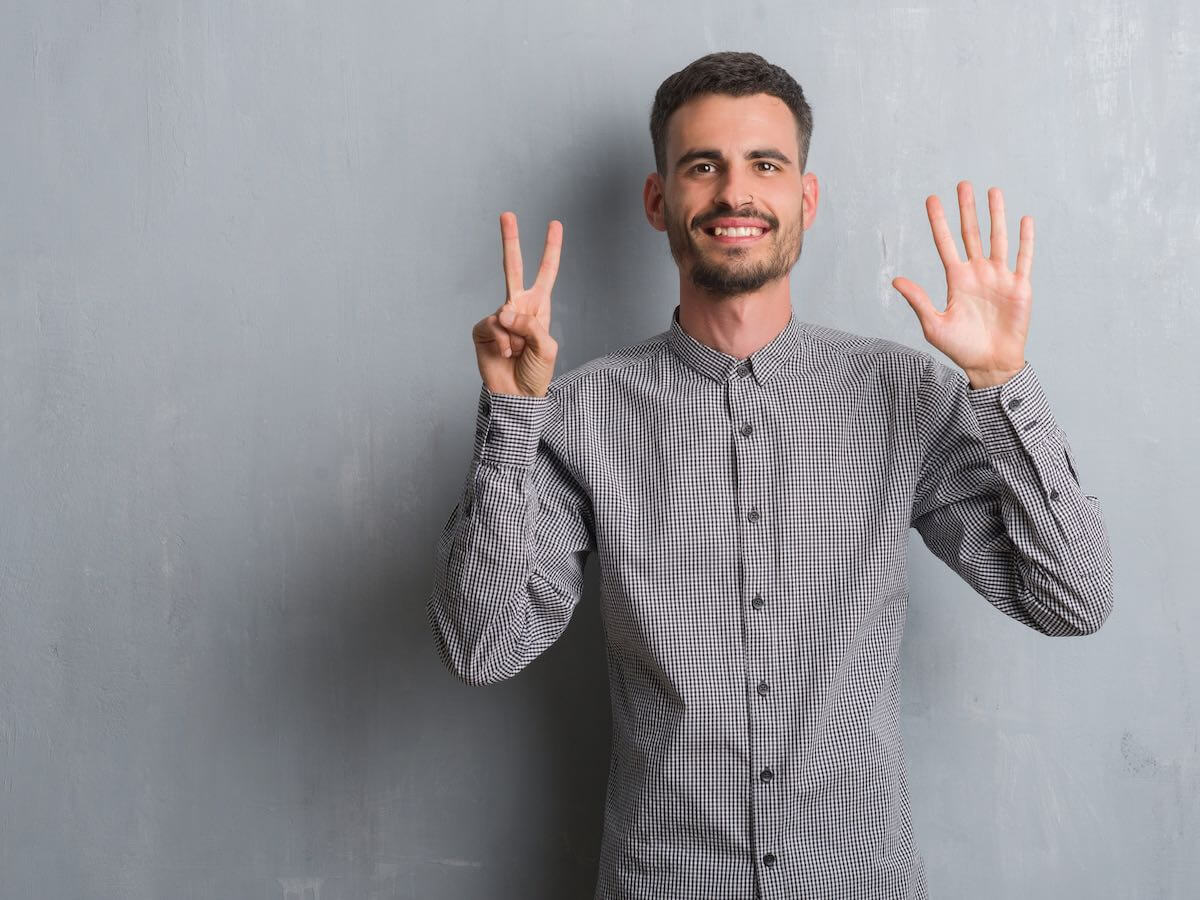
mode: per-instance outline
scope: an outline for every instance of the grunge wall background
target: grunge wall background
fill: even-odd
[[[1020,215],[1037,221],[1029,356],[1075,449],[1085,490],[1101,499],[1113,546],[1118,594],[1106,627],[1087,639],[1046,639],[999,614],[914,539],[904,665],[904,727],[917,833],[938,898],[1183,897],[1200,885],[1200,609],[1195,600],[1200,239],[1200,10],[1188,2],[846,3],[565,3],[18,2],[5,4],[0,39],[0,865],[0,896],[27,898],[342,900],[590,897],[596,870],[610,728],[595,558],[589,564],[587,593],[566,636],[515,680],[484,689],[462,686],[439,663],[424,615],[434,543],[467,473],[479,380],[469,327],[503,300],[498,213],[517,211],[532,272],[549,218],[566,226],[553,315],[561,370],[666,328],[678,291],[665,237],[644,222],[640,186],[653,161],[646,120],[655,88],[670,73],[712,49],[752,49],[793,72],[815,111],[810,168],[821,180],[820,208],[792,282],[799,317],[926,348],[916,318],[889,281],[904,274],[945,297],[923,199],[937,192],[957,230],[956,181],[1004,189],[1013,255]]]

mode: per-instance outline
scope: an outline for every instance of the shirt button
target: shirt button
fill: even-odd
[[[772,780],[774,776],[772,770],[769,768],[764,768],[760,774],[760,780],[764,783],[768,783]]]
[[[1018,397],[1014,397],[1009,401],[1008,406],[1010,409],[1014,409],[1021,404],[1022,398]]]
[[[1059,493],[1056,489],[1052,489],[1050,493],[1050,499],[1054,500],[1059,497]]]
[[[751,423],[746,423],[740,428],[740,433],[744,436],[748,436],[753,432],[753,427]]]
[[[769,686],[765,680],[758,683],[757,687],[757,691],[760,695],[765,696],[769,691]]]
[[[765,602],[761,596],[761,595],[756,593],[751,602],[753,607],[756,609],[761,609]]]
[[[757,508],[752,508],[749,512],[748,517],[749,521],[754,522],[758,521],[760,517],[760,513],[758,512]]]
[[[776,859],[775,854],[769,852],[764,855],[763,860],[764,864],[769,867],[774,866]]]
[[[742,364],[737,367],[736,372],[739,377],[745,377],[749,374],[749,370],[748,365]]]

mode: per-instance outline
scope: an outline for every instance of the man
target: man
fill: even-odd
[[[670,76],[658,90],[650,118],[657,168],[646,180],[643,205],[652,227],[665,232],[680,273],[680,299],[666,331],[552,377],[558,344],[549,334],[551,291],[559,264],[562,224],[550,222],[538,276],[526,289],[514,214],[500,215],[507,299],[472,329],[482,384],[473,459],[462,496],[441,533],[429,617],[443,661],[470,685],[509,679],[558,639],[580,598],[585,558],[598,550],[612,706],[613,739],[597,898],[926,898],[926,870],[912,830],[898,717],[899,651],[909,594],[905,565],[908,528],[998,610],[1044,635],[1089,635],[1103,624],[1113,604],[1110,551],[1098,499],[1081,493],[1073,453],[1023,352],[1031,309],[1032,218],[1022,218],[1015,270],[1009,270],[1002,194],[990,190],[990,256],[982,251],[971,185],[957,188],[966,260],[960,259],[936,195],[925,202],[936,247],[946,268],[948,295],[943,312],[910,280],[892,282],[917,314],[926,339],[962,368],[949,367],[922,350],[799,320],[791,309],[789,275],[818,209],[818,178],[804,170],[813,121],[801,89],[786,71],[750,53],[714,53]]]

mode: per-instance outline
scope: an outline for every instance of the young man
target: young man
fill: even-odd
[[[909,528],[996,609],[1044,635],[1085,635],[1099,629],[1112,607],[1112,565],[1099,500],[1081,492],[1072,451],[1024,354],[1031,304],[1032,219],[1022,218],[1015,270],[1009,271],[1002,193],[990,190],[990,256],[983,255],[970,184],[958,185],[965,260],[960,259],[936,195],[925,203],[949,289],[944,312],[906,278],[892,282],[918,315],[925,338],[962,368],[947,367],[926,351],[799,320],[791,309],[789,275],[818,209],[818,181],[804,169],[812,127],[811,110],[790,74],[753,53],[715,53],[670,76],[658,90],[650,119],[657,169],[646,180],[643,204],[652,227],[665,232],[680,273],[680,296],[667,330],[553,377],[557,345],[549,333],[551,290],[558,266],[563,226],[551,221],[539,273],[526,289],[514,215],[500,215],[507,299],[472,329],[482,384],[472,462],[463,494],[440,535],[429,617],[443,662],[470,685],[514,676],[562,634],[580,597],[585,559],[598,550],[614,734],[596,898],[924,898],[926,874],[911,825],[899,720],[899,651],[909,595],[905,564]]]

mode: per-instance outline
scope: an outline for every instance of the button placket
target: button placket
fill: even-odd
[[[770,847],[776,834],[769,797],[778,791],[773,784],[775,773],[766,763],[775,760],[773,710],[770,695],[771,649],[764,591],[773,557],[768,541],[771,530],[761,504],[769,495],[765,482],[770,459],[760,459],[770,447],[758,428],[764,419],[755,413],[759,398],[749,367],[743,363],[737,367],[727,385],[728,407],[733,426],[733,453],[738,496],[734,499],[744,516],[741,526],[744,537],[741,543],[743,587],[749,594],[749,603],[741,607],[746,637],[746,672],[757,701],[747,709],[751,724],[750,770],[747,774],[764,790],[773,789],[760,800],[752,794],[754,833],[752,840],[757,847]],[[774,866],[775,856],[760,857],[763,865]]]

